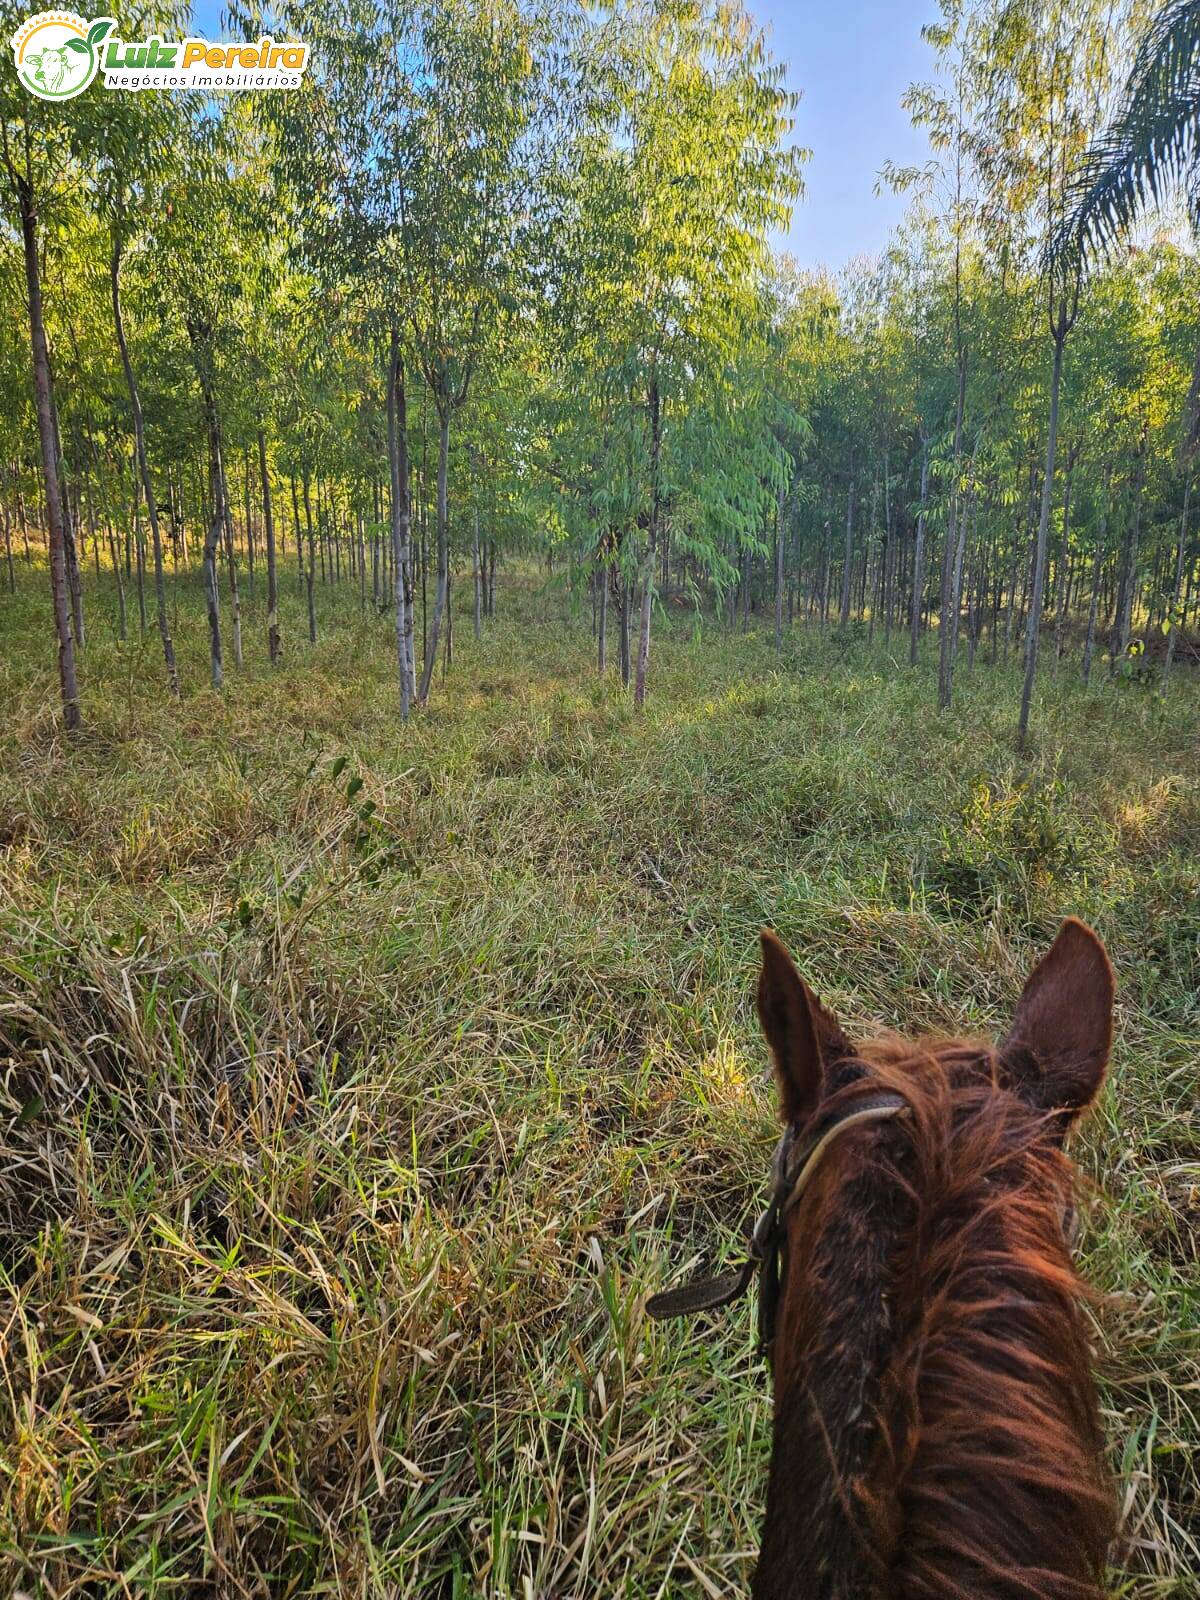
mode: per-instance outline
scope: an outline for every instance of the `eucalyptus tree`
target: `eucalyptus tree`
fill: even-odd
[[[776,339],[785,395],[803,427],[798,437],[783,440],[792,466],[791,513],[797,570],[806,565],[814,595],[827,593],[832,554],[830,528],[832,479],[843,470],[846,458],[845,409],[841,392],[847,367],[846,336],[842,321],[840,287],[829,273],[822,271],[804,273],[792,283],[781,279]]]
[[[163,549],[158,504],[148,456],[142,400],[127,337],[121,291],[122,266],[131,248],[144,246],[147,221],[168,206],[172,183],[181,166],[181,145],[198,110],[192,95],[178,98],[148,94],[113,94],[96,96],[89,110],[88,126],[96,159],[94,190],[96,210],[110,232],[109,277],[113,325],[131,411],[137,469],[151,537],[157,620],[170,693],[180,695],[179,679],[167,607]],[[164,36],[171,37],[186,25],[186,14],[168,8],[145,20]]]
[[[919,375],[913,365],[915,337],[922,325],[922,315],[909,299],[906,277],[897,271],[896,254],[890,251],[877,266],[872,297],[872,315],[864,331],[863,378],[866,426],[861,437],[869,455],[871,480],[870,521],[864,557],[864,594],[870,585],[868,640],[882,622],[885,638],[890,641],[896,607],[898,570],[905,490],[918,440]]]
[[[738,578],[729,553],[740,552],[745,565],[755,561],[773,565],[777,650],[781,647],[783,571],[792,493],[800,490],[799,466],[812,442],[808,421],[788,391],[786,371],[780,372],[781,343],[776,324],[778,305],[767,285],[762,285],[758,325],[747,319],[737,348],[722,367],[710,370],[706,381],[675,414],[674,425],[663,434],[661,471],[664,496],[663,534],[670,539],[660,547],[674,557],[686,596],[698,610],[703,596],[695,579],[702,574],[714,581],[718,594]]]
[[[1187,396],[1189,409],[1197,386],[1195,356],[1197,330],[1195,308],[1200,302],[1200,274],[1194,254],[1164,244],[1157,253],[1163,258],[1161,304],[1161,340],[1168,369],[1173,369],[1177,386],[1180,369],[1188,370]],[[1179,467],[1183,480],[1183,495],[1178,517],[1175,555],[1160,626],[1168,637],[1163,667],[1164,693],[1171,674],[1182,626],[1186,578],[1195,560],[1195,538],[1194,534],[1196,473],[1195,451],[1187,446],[1180,454]]]
[[[402,167],[400,225],[394,244],[415,357],[432,396],[438,419],[437,499],[437,585],[432,625],[417,697],[427,700],[437,660],[448,589],[448,470],[451,427],[482,367],[496,357],[533,284],[546,202],[543,187],[556,157],[563,82],[549,57],[555,29],[570,31],[568,8],[553,12],[527,0],[437,0],[415,6],[407,44],[416,64],[408,76],[404,135],[394,153]]]
[[[163,324],[184,329],[193,376],[200,394],[208,460],[208,490],[203,565],[213,687],[221,688],[224,676],[219,564],[224,545],[230,591],[236,664],[241,665],[240,602],[228,478],[226,416],[239,404],[252,403],[242,391],[249,377],[245,355],[245,331],[257,313],[252,293],[259,276],[259,232],[268,225],[262,176],[254,161],[233,151],[230,124],[211,111],[191,118],[172,173],[169,199],[151,225],[147,253],[151,295]]]
[[[272,485],[273,442],[278,438],[290,408],[296,408],[304,389],[298,371],[307,350],[327,343],[335,309],[316,300],[311,279],[289,267],[289,231],[295,220],[286,195],[272,188],[265,160],[259,167],[259,181],[272,203],[276,227],[265,229],[257,250],[244,259],[243,293],[253,312],[239,324],[245,381],[246,441],[257,464],[258,490],[262,510],[267,589],[267,652],[270,665],[278,665],[282,652],[279,606],[278,536]],[[251,145],[255,137],[245,115],[242,136]]]
[[[1088,141],[1110,89],[1112,40],[1125,23],[1120,8],[1106,0],[986,0],[970,33],[972,69],[986,113],[978,158],[993,204],[1025,220],[1032,244],[1044,246],[1055,237],[1069,211],[1073,187],[1083,163]],[[1043,301],[1052,354],[1044,465],[1026,629],[1025,670],[1017,737],[1018,749],[1026,746],[1039,649],[1048,534],[1053,499],[1064,347],[1079,311],[1080,273],[1078,259],[1043,252]]]
[[[888,320],[897,325],[896,353],[899,369],[908,375],[912,411],[905,434],[912,442],[908,479],[916,470],[919,484],[912,540],[909,610],[909,666],[918,664],[925,581],[925,547],[929,511],[930,449],[941,406],[942,364],[936,355],[939,337],[934,256],[929,247],[931,224],[922,206],[912,228],[901,229],[880,267],[884,277]]]
[[[5,561],[10,591],[15,591],[16,560],[22,560],[27,567],[32,560],[22,489],[22,464],[37,430],[27,379],[29,360],[28,336],[15,317],[0,318],[0,503],[0,514],[4,521]],[[21,302],[24,264],[15,250],[0,248],[0,303],[15,306]],[[19,532],[21,549],[16,547]]]
[[[839,324],[825,339],[824,351],[828,366],[828,386],[814,397],[814,422],[827,459],[827,478],[831,484],[841,472],[845,478],[845,509],[839,593],[838,624],[843,631],[850,624],[855,553],[856,514],[859,509],[861,483],[869,481],[875,449],[873,422],[868,400],[871,376],[871,341],[879,326],[878,277],[865,261],[852,263],[839,277]],[[832,570],[833,552],[831,539],[827,558]]]
[[[353,293],[382,329],[387,379],[397,632],[402,714],[427,698],[438,656],[449,578],[448,473],[452,425],[482,367],[495,356],[525,299],[535,244],[545,220],[541,181],[560,144],[554,129],[562,112],[561,81],[552,71],[552,45],[570,26],[570,12],[535,0],[414,0],[378,6],[355,0],[334,6],[299,0],[285,14],[312,44],[314,67],[307,90],[272,107],[281,175],[303,205],[301,248],[319,273]],[[408,359],[421,371],[439,419],[436,518],[438,575],[432,628],[419,686],[415,684],[412,639],[410,554],[411,522],[407,461],[405,367]]]
[[[532,553],[556,532],[556,516],[564,507],[561,455],[556,476],[554,459],[548,447],[546,391],[549,345],[542,326],[522,318],[506,342],[503,361],[489,361],[476,387],[473,404],[460,420],[457,451],[452,455],[451,484],[469,530],[462,540],[463,550],[470,550],[477,634],[482,634],[484,620],[495,613],[495,568],[501,552]]]
[[[0,77],[0,202],[3,220],[20,239],[24,268],[27,321],[48,535],[51,593],[58,652],[58,672],[65,730],[74,734],[81,726],[76,656],[80,618],[72,622],[68,575],[70,533],[60,468],[61,454],[43,287],[44,257],[58,241],[60,226],[69,225],[71,209],[79,204],[78,187],[88,144],[78,125],[87,118],[88,97],[56,104],[32,96],[14,71],[7,69]],[[8,3],[0,7],[0,33],[8,41],[22,18],[22,10]],[[95,43],[112,27],[94,24]]]
[[[789,544],[794,541],[801,507],[812,498],[812,486],[803,472],[816,443],[809,416],[816,372],[815,346],[836,319],[837,305],[824,283],[798,271],[787,258],[777,263],[763,290],[766,336],[762,352],[765,368],[764,380],[752,386],[750,393],[761,397],[760,408],[766,412],[764,422],[781,454],[779,462],[787,481],[780,482],[776,502],[774,557],[775,645],[777,655],[782,649],[785,590],[789,568]],[[760,482],[779,475],[777,469],[758,472]]]
[[[382,372],[386,404],[395,639],[401,717],[407,719],[415,699],[412,609],[410,473],[406,422],[406,365],[400,334],[405,317],[396,246],[403,210],[403,170],[395,151],[403,135],[408,99],[407,4],[376,5],[369,0],[345,0],[331,7],[299,0],[284,9],[284,23],[311,44],[311,66],[302,93],[262,97],[258,105],[269,135],[276,190],[296,220],[289,242],[298,263],[311,272],[330,299],[348,301],[367,333]],[[299,504],[293,469],[292,495],[298,562],[301,538]],[[300,387],[292,384],[292,410],[300,404]]]
[[[942,82],[911,85],[902,101],[915,126],[925,128],[934,157],[922,169],[885,164],[882,177],[898,192],[916,188],[939,210],[943,229],[950,235],[953,269],[952,324],[955,383],[954,418],[941,572],[938,704],[941,711],[951,705],[966,527],[962,506],[962,461],[969,343],[965,327],[964,284],[965,253],[974,234],[978,204],[976,163],[978,90],[967,60],[972,46],[968,0],[939,0],[940,20],[922,27],[922,37],[932,46]]]
[[[674,487],[663,470],[676,457],[668,438],[702,397],[712,400],[744,337],[762,315],[760,287],[768,258],[767,233],[788,220],[790,201],[799,193],[802,153],[783,144],[794,102],[767,50],[765,40],[738,0],[705,0],[687,7],[631,0],[606,14],[593,45],[598,57],[576,147],[580,203],[575,212],[580,280],[573,302],[583,322],[593,329],[599,357],[595,375],[603,401],[624,414],[616,431],[631,448],[632,480],[641,482],[623,538],[640,546],[640,615],[634,679],[636,704],[645,700],[660,535]]]

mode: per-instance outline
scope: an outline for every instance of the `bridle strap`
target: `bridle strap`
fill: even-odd
[[[771,1305],[760,1308],[768,1314],[760,1317],[760,1343],[769,1347],[775,1297],[778,1292],[778,1254],[782,1239],[784,1217],[799,1200],[818,1169],[825,1154],[842,1134],[864,1124],[889,1120],[908,1111],[908,1102],[898,1093],[884,1092],[852,1099],[844,1111],[793,1151],[797,1129],[792,1124],[778,1141],[772,1160],[772,1186],[767,1206],[760,1215],[751,1233],[747,1260],[736,1270],[709,1278],[695,1278],[682,1287],[655,1295],[646,1301],[646,1314],[656,1320],[717,1309],[744,1297],[760,1268],[772,1281]]]
[[[900,1094],[883,1094],[860,1103],[825,1129],[805,1153],[799,1170],[782,1205],[781,1214],[785,1215],[798,1201],[814,1175],[827,1148],[845,1132],[858,1125],[890,1119],[907,1111],[908,1103]]]
[[[761,1262],[751,1255],[739,1269],[728,1273],[706,1278],[696,1278],[679,1288],[657,1294],[648,1300],[646,1306],[647,1314],[657,1320],[717,1309],[742,1298],[748,1290],[752,1279]]]

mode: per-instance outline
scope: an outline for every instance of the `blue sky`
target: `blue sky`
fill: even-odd
[[[877,198],[873,192],[879,170],[887,158],[902,164],[919,164],[930,154],[923,132],[913,129],[899,102],[909,83],[933,77],[933,53],[920,37],[921,25],[938,17],[937,0],[747,0],[753,14],[768,29],[774,56],[787,64],[787,84],[803,94],[796,116],[795,142],[813,151],[805,172],[806,194],[794,212],[792,229],[781,242],[803,266],[827,265],[835,269],[856,255],[879,253],[908,202],[887,192]]]
[[[796,117],[795,141],[814,152],[805,172],[806,195],[797,207],[790,232],[778,241],[804,266],[840,267],[856,255],[879,253],[906,203],[888,192],[876,198],[872,190],[884,160],[917,164],[929,155],[924,135],[913,129],[898,102],[909,83],[932,76],[932,52],[920,37],[920,27],[938,14],[936,0],[746,0],[751,12],[768,30],[775,59],[786,62],[788,86],[803,93]],[[221,0],[193,0],[193,18],[211,37],[220,33]]]

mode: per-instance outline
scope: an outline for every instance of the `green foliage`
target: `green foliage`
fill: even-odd
[[[1090,840],[1081,832],[1069,806],[1066,788],[1058,778],[1036,783],[981,777],[972,783],[957,826],[943,830],[941,851],[932,870],[932,882],[953,906],[983,910],[996,899],[1023,887],[1036,896],[1072,881],[1073,874],[1087,861]]]

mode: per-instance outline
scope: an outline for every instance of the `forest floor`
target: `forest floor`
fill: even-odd
[[[960,666],[953,713],[935,715],[932,659],[910,672],[903,643],[833,642],[797,625],[776,661],[769,624],[744,636],[656,623],[646,713],[594,673],[588,629],[559,589],[509,579],[481,644],[459,618],[454,665],[427,712],[399,723],[388,620],[320,592],[322,640],[311,650],[289,573],[283,668],[265,666],[261,609],[246,608],[247,666],[210,691],[199,586],[184,590],[178,639],[184,699],[167,700],[156,638],[118,648],[102,594],[81,663],[85,732],[74,749],[58,733],[45,574],[30,574],[0,608],[0,1591],[34,1595],[729,1596],[746,1594],[764,1496],[771,1409],[745,1304],[706,1330],[644,1320],[643,1295],[741,1247],[738,1227],[760,1193],[775,1132],[773,1098],[752,1006],[759,925],[773,924],[848,1026],[997,1033],[1064,912],[1086,916],[1106,938],[1119,978],[1118,1035],[1110,1084],[1075,1148],[1094,1185],[1080,1259],[1094,1285],[1105,1412],[1126,1515],[1121,1594],[1194,1596],[1200,1563],[1200,695],[1181,672],[1165,704],[1135,685],[1041,683],[1030,759],[1013,756],[1017,669]]]

